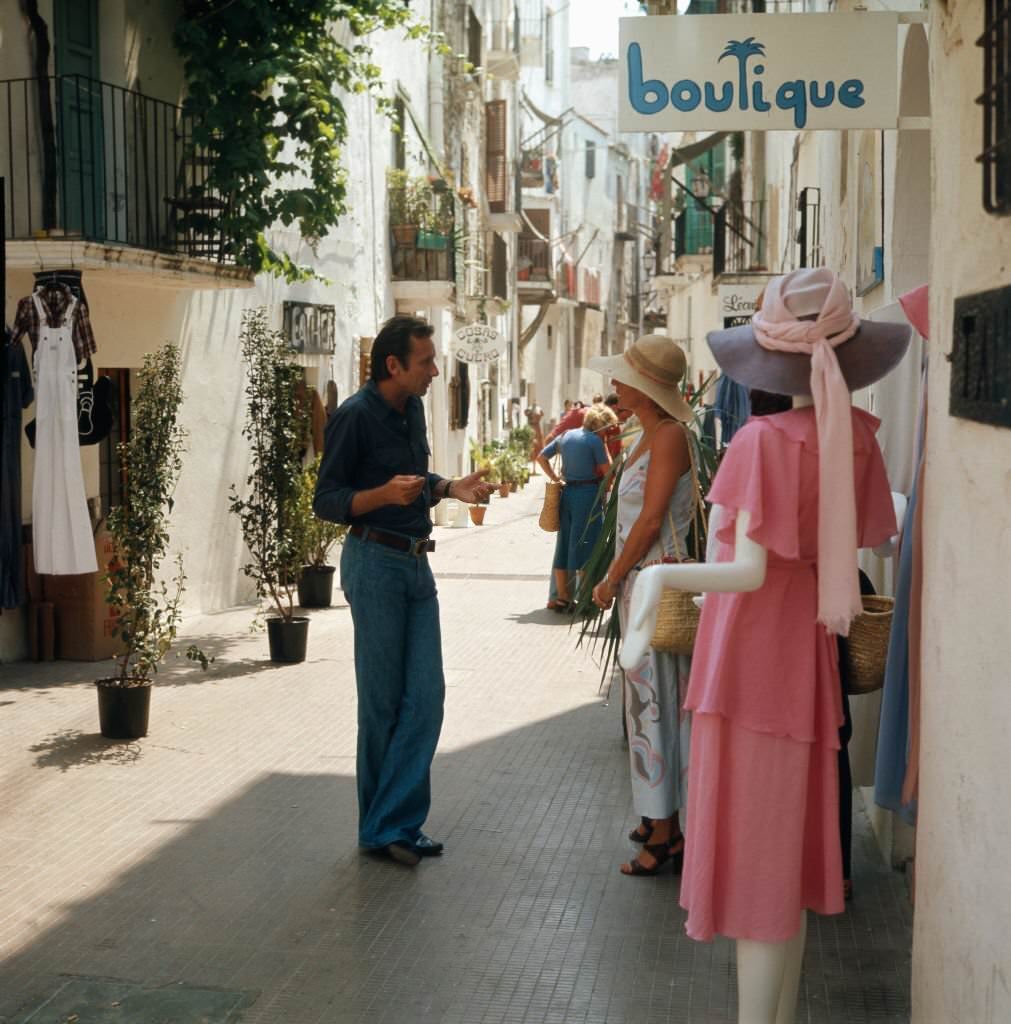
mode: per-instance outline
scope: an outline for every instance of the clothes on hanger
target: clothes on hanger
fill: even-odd
[[[49,328],[54,329],[63,324],[68,308],[74,303],[71,321],[71,338],[77,364],[81,364],[97,350],[86,302],[76,297],[71,286],[55,278],[38,281],[32,295],[23,297],[18,303],[13,328],[12,342],[16,342],[27,336],[30,340],[33,355],[38,347],[41,328],[44,322]]]
[[[29,366],[22,344],[9,344],[10,332],[5,331],[6,344],[0,347],[0,608],[7,609],[18,607],[26,602],[25,582],[22,564],[21,475],[21,444],[20,439],[22,412],[35,398]]]
[[[36,572],[50,574],[79,574],[98,571],[78,444],[77,391],[77,368],[80,343],[95,345],[88,326],[86,339],[80,332],[83,305],[64,284],[55,283],[33,293],[29,300],[35,311],[36,335],[33,339],[36,392],[36,453],[33,484],[33,552]],[[67,298],[61,318],[55,316],[53,310],[56,292]]]

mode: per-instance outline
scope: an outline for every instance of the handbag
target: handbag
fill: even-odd
[[[538,522],[539,527],[546,532],[558,532],[560,525],[560,504],[563,484],[548,480],[545,485],[544,499]]]
[[[894,607],[894,598],[875,595],[863,595],[863,612],[852,620],[848,637],[839,639],[842,670],[846,692],[850,695],[861,695],[874,692],[883,686]]]
[[[690,591],[665,587],[658,607],[656,625],[651,643],[654,650],[688,656],[692,654],[701,612],[694,602],[695,595]],[[693,486],[693,513],[698,523],[703,515],[699,483],[692,441],[688,437]],[[678,550],[678,535],[668,506],[667,514],[675,550],[673,558],[665,555],[661,563],[678,563],[694,561],[687,556],[687,551],[682,556]]]

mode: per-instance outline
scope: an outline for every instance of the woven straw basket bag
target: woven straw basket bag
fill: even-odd
[[[848,639],[840,640],[843,656],[843,664],[847,694],[860,695],[873,692],[883,687],[886,662],[894,607],[894,598],[866,594],[862,599],[864,611],[851,622]]]
[[[692,654],[701,612],[692,599],[697,595],[689,591],[665,588],[658,609],[656,627],[650,644],[655,650],[688,656]],[[691,439],[688,439],[694,490],[694,513],[697,522],[702,513],[701,496]],[[690,561],[678,551],[678,536],[668,508],[668,518],[675,548],[675,562]]]
[[[541,529],[547,532],[558,532],[560,524],[560,507],[562,484],[551,481],[547,481],[545,485],[544,500],[538,523]]]

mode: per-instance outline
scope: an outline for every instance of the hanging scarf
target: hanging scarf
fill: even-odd
[[[782,287],[793,275],[774,278],[766,288],[761,308],[751,320],[757,343],[766,349],[811,356],[811,389],[816,417],[819,451],[818,566],[818,620],[831,633],[847,637],[851,619],[862,611],[857,564],[857,530],[850,393],[833,349],[854,336],[860,325],[859,317],[854,314],[846,287],[832,271],[806,271],[806,280],[829,285],[827,294],[816,320],[799,320],[787,309]]]

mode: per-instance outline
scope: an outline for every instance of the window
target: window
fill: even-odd
[[[554,47],[553,14],[551,11],[546,11],[544,25],[545,55],[545,81],[549,83],[554,82]]]
[[[473,9],[468,6],[467,21],[467,61],[476,68],[482,66],[483,62],[482,48],[483,44],[483,28]]]
[[[1011,214],[1011,0],[987,0],[985,5],[984,30],[977,43],[984,50],[984,90],[977,102],[982,106],[984,119],[983,150],[977,160],[983,166],[983,206],[990,213]]]
[[[585,147],[585,174],[587,179],[593,179],[595,176],[596,148],[596,143],[591,140],[586,140]]]
[[[486,135],[486,176],[485,187],[491,213],[502,213],[507,212],[509,185],[507,154],[507,100],[494,100],[485,103]]]
[[[797,231],[796,242],[798,246],[797,267],[805,268],[821,266],[822,260],[822,253],[820,235],[820,189],[816,187],[805,187],[798,193],[797,208],[799,215],[799,226]]]
[[[392,123],[392,164],[394,168],[401,170],[406,169],[406,121],[404,100],[400,97],[394,99]]]
[[[492,295],[497,298],[505,300],[508,296],[508,251],[507,242],[496,232],[493,236],[492,253]]]

